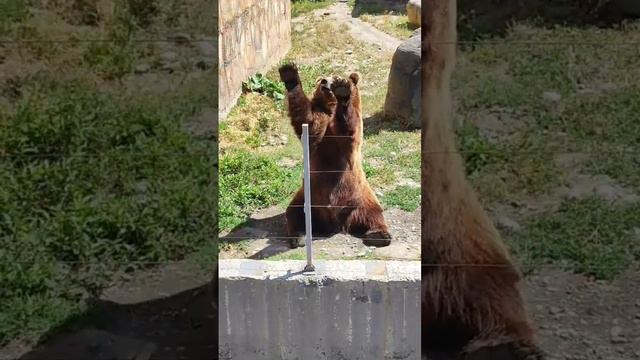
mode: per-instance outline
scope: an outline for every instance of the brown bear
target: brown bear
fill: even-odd
[[[544,354],[536,345],[533,325],[528,317],[518,286],[521,277],[491,220],[487,215],[466,178],[463,161],[456,149],[453,126],[453,115],[450,85],[456,54],[456,0],[431,0],[423,3],[422,36],[423,97],[422,154],[422,291],[422,350],[427,359],[466,359],[471,360],[544,359]]]
[[[359,74],[353,73],[346,79],[335,76],[317,79],[316,86],[311,99],[307,98],[303,90],[298,70],[295,64],[285,64],[279,68],[280,77],[287,90],[288,111],[291,123],[298,138],[302,133],[302,124],[309,124],[310,150],[312,225],[313,234],[329,235],[341,232],[362,238],[366,246],[388,246],[392,238],[383,216],[383,209],[366,179],[362,164],[363,125],[360,94],[358,88]],[[291,247],[304,246],[305,223],[304,210],[304,192],[302,187],[295,195],[286,211],[286,225]]]

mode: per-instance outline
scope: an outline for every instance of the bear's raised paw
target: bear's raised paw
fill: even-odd
[[[298,69],[294,63],[282,65],[279,69],[280,78],[284,83],[287,90],[290,91],[300,84],[300,79]]]
[[[351,82],[347,79],[338,78],[333,81],[331,85],[331,89],[335,96],[338,101],[343,103],[348,101],[351,96]]]

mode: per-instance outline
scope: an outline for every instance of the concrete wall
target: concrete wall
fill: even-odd
[[[291,5],[290,0],[219,0],[219,114],[221,121],[225,117],[240,95],[242,82],[252,75],[258,72],[263,72],[281,60],[291,47],[290,25],[291,15]]]
[[[317,263],[315,273],[303,274],[304,261],[239,260],[219,260],[219,359],[249,360],[258,359],[300,359],[308,360],[333,359],[337,360],[420,359],[420,261],[322,261]]]

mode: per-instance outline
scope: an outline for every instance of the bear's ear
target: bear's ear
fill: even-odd
[[[315,81],[315,85],[317,86],[323,78],[324,77],[319,76],[321,77],[318,77]]]
[[[353,85],[357,85],[359,81],[359,74],[354,72],[350,74],[349,79],[355,84]]]

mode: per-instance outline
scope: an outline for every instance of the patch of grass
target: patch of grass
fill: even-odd
[[[13,24],[18,23],[25,20],[29,16],[29,12],[28,5],[26,0],[3,0],[0,4],[0,35],[7,33]]]
[[[273,158],[268,156],[253,154],[246,151],[239,151],[228,154],[220,159],[219,191],[220,195],[219,205],[220,230],[228,230],[242,223],[253,211],[280,203],[288,199],[300,184],[300,169],[289,169],[279,166]]]
[[[95,296],[113,280],[115,274],[133,263],[177,260],[204,247],[215,235],[215,192],[210,182],[217,155],[208,142],[195,140],[180,126],[196,113],[198,105],[193,98],[180,98],[180,94],[154,99],[128,99],[97,91],[80,81],[47,83],[39,81],[24,85],[26,96],[20,99],[14,112],[2,112],[0,122],[0,276],[0,345],[14,338],[29,337],[57,326],[67,316],[82,309],[84,298]]]
[[[544,214],[534,218],[527,223],[523,232],[511,238],[521,257],[526,258],[535,264],[556,263],[565,264],[575,271],[603,279],[609,279],[622,271],[632,263],[640,258],[640,247],[637,241],[637,230],[640,226],[640,205],[613,207],[597,198],[577,201],[566,201],[557,212]]]
[[[118,79],[133,71],[133,67],[138,56],[133,39],[137,27],[140,20],[136,15],[135,11],[144,11],[136,8],[137,1],[130,0],[131,4],[134,8],[129,11],[123,10],[116,13],[113,25],[110,28],[108,35],[110,42],[95,42],[89,44],[84,55],[84,59],[87,64],[92,67],[106,79]]]
[[[556,117],[554,127],[566,133],[573,142],[572,148],[577,151],[585,151],[592,154],[583,170],[593,173],[601,173],[609,175],[621,183],[633,186],[640,190],[640,173],[638,169],[638,159],[636,155],[640,149],[640,125],[636,119],[636,115],[640,109],[637,99],[640,95],[640,87],[631,86],[618,90],[612,91],[605,96],[587,96],[577,97],[567,100],[566,108]]]
[[[408,212],[415,211],[420,206],[421,196],[421,190],[419,187],[405,186],[399,186],[393,190],[385,193],[381,200],[381,201],[386,209],[393,207],[396,207]]]
[[[332,0],[292,0],[292,17],[297,17],[316,10],[324,8],[329,6],[336,1]]]
[[[516,194],[541,194],[560,183],[562,178],[553,161],[553,153],[547,148],[542,136],[536,136],[524,131],[511,138],[492,143],[480,134],[477,128],[470,124],[465,124],[462,128],[458,129],[458,148],[465,162],[466,171],[475,187],[485,200],[504,201]]]

